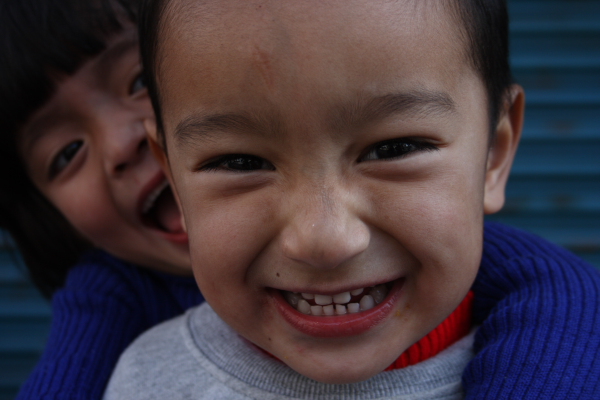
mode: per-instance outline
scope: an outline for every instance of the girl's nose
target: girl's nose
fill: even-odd
[[[370,232],[368,226],[359,217],[356,209],[357,201],[352,195],[337,188],[328,188],[308,191],[300,190],[293,195],[294,199],[287,204],[291,206],[287,208],[288,222],[282,233],[282,249],[285,256],[301,263],[317,268],[333,269],[343,264],[367,249],[370,239]]]
[[[104,141],[103,156],[106,170],[109,175],[118,175],[133,166],[139,163],[147,149],[147,142],[146,133],[142,121],[134,121],[126,122],[120,123],[105,124],[102,128],[105,132],[103,133]]]

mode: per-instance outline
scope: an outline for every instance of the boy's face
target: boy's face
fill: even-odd
[[[180,215],[162,169],[149,150],[143,120],[153,118],[152,108],[142,79],[136,32],[134,26],[129,26],[109,42],[106,50],[86,63],[72,76],[59,82],[56,94],[27,122],[19,137],[20,151],[33,181],[40,190],[63,214],[80,233],[95,245],[123,259],[160,270],[178,273],[189,273],[189,257],[186,235],[180,224]]]
[[[445,319],[465,297],[476,275],[481,257],[483,214],[499,202],[492,186],[496,161],[488,159],[487,101],[483,85],[465,59],[463,46],[453,22],[442,6],[427,2],[363,2],[227,1],[205,7],[189,1],[174,1],[167,16],[158,72],[169,166],[189,235],[192,264],[199,287],[215,311],[239,333],[309,378],[331,383],[365,380],[386,368],[405,350]],[[307,298],[320,294],[305,304],[291,293],[304,293]],[[333,294],[339,304],[320,308],[315,303],[327,303]],[[351,303],[359,303],[363,310],[354,314]],[[370,291],[376,306],[365,295]],[[334,312],[332,316],[313,315]]]

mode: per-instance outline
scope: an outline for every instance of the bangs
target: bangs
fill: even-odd
[[[8,133],[12,134],[40,107],[51,97],[55,90],[57,80],[61,77],[72,75],[85,61],[103,51],[109,38],[122,29],[122,22],[129,20],[135,22],[137,11],[137,1],[97,0],[5,0],[0,5],[0,52],[2,56],[0,75],[0,119],[4,136]]]

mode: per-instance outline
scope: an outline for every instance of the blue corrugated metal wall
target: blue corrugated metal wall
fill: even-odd
[[[509,184],[505,210],[493,218],[537,233],[569,248],[600,268],[600,0],[514,0],[509,2],[512,21],[512,60],[516,79],[526,88],[528,101],[525,129],[522,142]],[[34,364],[43,346],[50,320],[50,312],[47,304],[28,283],[13,262],[9,243],[0,237],[0,399],[11,399]]]
[[[501,213],[490,218],[530,230],[570,249],[600,268],[600,0],[515,0],[509,1],[511,16],[512,63],[515,79],[526,88],[527,106],[523,136],[507,190],[507,204]]]
[[[17,256],[6,236],[0,232],[0,399],[5,400],[14,398],[19,386],[25,379],[39,357],[44,345],[50,321],[50,308],[48,302],[43,299],[27,280],[21,268],[16,266]]]

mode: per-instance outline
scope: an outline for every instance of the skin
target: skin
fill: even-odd
[[[367,2],[225,1],[205,7],[199,1],[175,0],[168,6],[159,54],[157,79],[161,97],[167,153],[162,149],[155,129],[150,129],[151,143],[174,184],[190,240],[192,269],[206,299],[221,318],[241,334],[303,375],[329,384],[362,381],[384,370],[404,351],[444,320],[464,298],[476,275],[481,257],[484,214],[499,211],[504,201],[504,189],[521,130],[524,100],[521,88],[513,86],[496,130],[496,141],[490,149],[486,93],[481,80],[468,63],[454,22],[444,8],[409,2]],[[398,292],[384,300],[384,310],[357,334],[340,334],[332,321],[329,338],[309,333],[289,321],[310,321],[282,305],[280,291],[333,294],[395,280]],[[383,145],[393,143],[406,146],[407,152],[389,155]]]
[[[140,206],[151,191],[167,178],[148,147],[143,121],[154,117],[147,91],[140,78],[141,68],[135,27],[129,24],[109,41],[106,50],[85,63],[74,75],[61,80],[53,97],[31,117],[18,136],[19,148],[31,178],[36,186],[68,220],[80,234],[96,246],[122,259],[154,269],[177,274],[190,275],[187,235],[183,231],[176,233],[162,231],[142,222]]]

